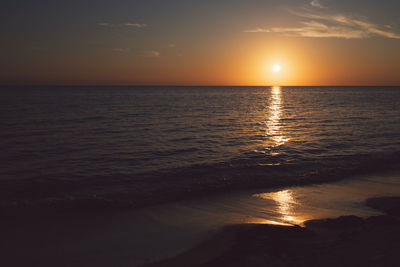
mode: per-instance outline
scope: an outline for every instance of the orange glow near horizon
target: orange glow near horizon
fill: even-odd
[[[9,23],[4,23],[3,37],[5,45],[0,63],[0,85],[126,85],[237,86],[281,86],[400,85],[400,55],[399,51],[400,33],[398,17],[390,3],[384,7],[389,12],[364,13],[368,10],[374,11],[372,0],[365,4],[364,11],[330,3],[318,8],[309,1],[302,3],[292,0],[283,5],[278,1],[238,1],[234,6],[218,1],[191,1],[189,5],[174,1],[153,6],[152,1],[122,1],[118,4],[92,5],[81,5],[71,2],[64,3],[68,8],[52,11],[57,6],[47,5],[46,1],[40,4],[42,8],[32,10],[35,19],[29,27],[23,27],[13,21],[20,16],[26,17],[25,10],[11,8],[7,15]],[[79,16],[65,11],[73,8],[82,8]],[[103,21],[105,6],[111,9],[107,21]],[[88,21],[85,12],[93,19]]]
[[[199,48],[205,50],[198,53],[178,56],[161,53],[159,57],[139,57],[128,54],[111,57],[105,61],[105,57],[93,52],[91,57],[86,56],[76,62],[66,60],[50,65],[43,64],[35,65],[27,65],[23,68],[17,69],[10,76],[12,81],[23,83],[44,84],[121,85],[221,85],[244,86],[308,86],[331,85],[391,85],[400,84],[400,65],[396,61],[397,53],[389,60],[384,60],[386,57],[377,57],[367,56],[368,48],[358,49],[357,45],[338,49],[335,44],[328,43],[324,46],[318,46],[307,39],[294,39],[289,41],[275,42],[265,46],[263,41],[255,39],[229,47],[222,46]],[[280,71],[274,71],[274,65],[279,65]],[[389,51],[381,52],[386,55]]]

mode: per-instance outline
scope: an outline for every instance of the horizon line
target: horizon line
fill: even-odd
[[[338,85],[331,84],[333,85],[228,85],[230,84],[224,85],[194,85],[192,84],[182,85],[164,84],[166,85],[156,84],[108,84],[104,85],[98,84],[0,84],[0,87],[109,87],[113,86],[118,87],[229,87],[288,87],[346,87],[350,87],[354,86],[359,87],[400,87],[400,84],[384,85],[379,84],[365,85],[361,84],[355,85],[348,85],[344,84]]]

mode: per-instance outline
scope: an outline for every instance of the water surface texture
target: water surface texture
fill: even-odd
[[[72,201],[102,205],[129,205],[138,206],[178,199],[200,194],[248,188],[259,188],[328,181],[346,176],[400,168],[400,88],[395,87],[32,87],[27,88],[1,88],[0,93],[1,146],[0,157],[3,166],[0,170],[1,200],[2,205],[58,203],[68,205]]]

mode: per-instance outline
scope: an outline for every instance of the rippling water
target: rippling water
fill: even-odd
[[[328,181],[350,175],[400,168],[400,87],[394,87],[43,87],[39,88],[1,88],[0,93],[0,118],[2,127],[0,138],[2,167],[0,171],[1,203],[5,205],[26,203],[59,203],[67,205],[71,201],[109,205],[128,204],[138,206],[212,192]]]

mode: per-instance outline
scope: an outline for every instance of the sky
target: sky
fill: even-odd
[[[0,44],[0,84],[97,85],[280,85],[400,85],[400,0],[373,0],[239,0],[116,0],[112,1],[98,0],[61,1],[39,0],[2,0],[0,12],[0,33],[2,37]],[[272,71],[275,64],[280,66],[280,72]]]

